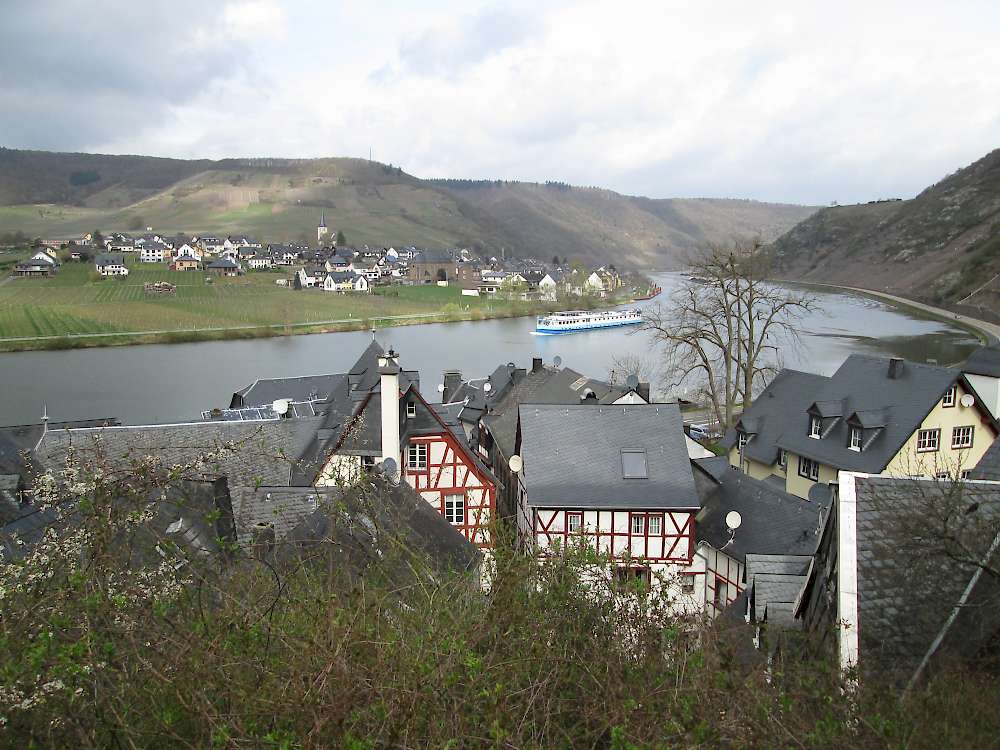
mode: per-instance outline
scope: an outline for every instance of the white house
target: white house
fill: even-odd
[[[143,243],[139,251],[140,261],[144,263],[160,263],[164,262],[167,250],[166,246],[162,243],[158,241],[148,241]]]
[[[695,554],[695,518],[700,505],[685,444],[681,415],[677,404],[598,405],[594,404],[554,405],[521,403],[518,409],[519,438],[515,446],[518,462],[510,464],[518,483],[516,521],[521,545],[542,555],[555,554],[573,544],[584,544],[607,557],[611,575],[623,583],[638,580],[686,611],[700,611],[704,600],[704,560]]]
[[[129,270],[125,265],[123,256],[116,254],[99,254],[95,260],[95,269],[103,276],[128,276]]]
[[[299,269],[297,275],[299,279],[300,283],[303,288],[311,288],[322,282],[324,269],[320,268],[308,268],[304,267]]]

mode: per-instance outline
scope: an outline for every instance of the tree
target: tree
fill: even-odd
[[[339,246],[346,245],[346,238],[342,230],[338,230],[336,234],[335,240],[335,244]]]
[[[92,244],[99,247],[103,245],[104,241],[104,237],[100,231],[95,229],[92,233]]]
[[[293,278],[293,287],[295,290],[299,290],[303,289],[300,274],[296,273]]]
[[[646,311],[646,326],[662,349],[667,369],[667,381],[674,386],[692,382],[704,395],[721,428],[725,429],[733,424],[738,408],[749,409],[756,390],[762,387],[778,369],[779,344],[794,344],[797,318],[814,307],[811,295],[778,286],[768,281],[769,261],[758,238],[750,241],[737,241],[727,246],[712,246],[691,261],[689,270],[692,276],[677,289],[668,303],[655,305]]]

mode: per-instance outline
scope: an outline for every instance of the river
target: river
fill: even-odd
[[[45,407],[52,421],[116,417],[130,424],[197,419],[203,409],[228,405],[232,393],[255,379],[346,371],[371,339],[370,332],[344,332],[263,339],[12,353],[0,354],[0,425],[37,422]],[[555,336],[533,336],[534,318],[521,318],[411,326],[379,330],[378,341],[399,351],[403,367],[421,371],[422,390],[433,400],[444,369],[458,369],[468,377],[483,376],[506,361],[529,367],[532,356],[549,362],[559,355],[564,365],[594,377],[607,377],[616,357],[631,355],[653,362],[655,349],[649,332],[619,329]],[[815,291],[816,309],[799,320],[800,342],[781,351],[783,365],[822,374],[831,374],[848,355],[857,352],[950,364],[962,361],[979,341],[964,328],[856,294]],[[638,306],[664,301],[684,277],[676,273],[653,276],[665,291],[658,299]]]

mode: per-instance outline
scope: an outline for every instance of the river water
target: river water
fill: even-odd
[[[371,332],[346,332],[261,339],[0,354],[0,425],[37,422],[45,406],[52,421],[116,416],[129,424],[197,419],[203,409],[228,405],[232,393],[255,379],[346,371],[371,339]],[[401,352],[401,365],[421,372],[422,390],[433,400],[444,369],[458,369],[468,377],[485,376],[501,363],[514,362],[526,368],[535,356],[550,362],[558,355],[565,365],[593,377],[606,378],[617,357],[634,356],[654,364],[656,349],[650,334],[625,328],[555,336],[533,336],[534,318],[521,318],[411,326],[379,330],[378,341]],[[979,341],[963,328],[853,293],[816,292],[816,309],[800,319],[800,341],[780,352],[783,365],[822,374],[831,374],[848,355],[857,352],[950,364],[962,361]],[[636,306],[665,302],[684,277],[679,274],[661,274],[654,277],[665,290],[659,298]]]

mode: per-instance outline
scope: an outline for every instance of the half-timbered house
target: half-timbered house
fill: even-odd
[[[699,610],[704,597],[702,560],[695,555],[695,518],[700,505],[684,440],[681,415],[677,404],[599,405],[561,405],[521,404],[518,410],[517,460],[513,463],[519,480],[517,527],[525,548],[546,555],[582,542],[609,558],[614,575],[621,580],[639,579],[649,585],[670,586],[660,590],[686,610]]]

